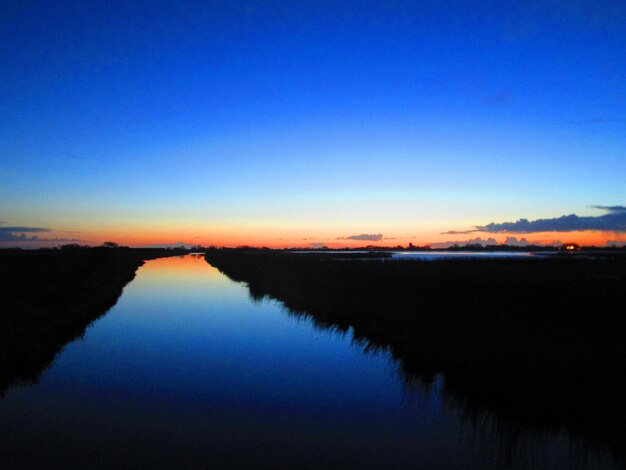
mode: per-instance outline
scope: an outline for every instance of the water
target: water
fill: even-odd
[[[488,252],[466,251],[427,251],[421,252],[418,251],[414,252],[392,252],[392,259],[415,259],[427,261],[450,259],[468,259],[472,258],[483,259],[504,259],[538,257],[532,253],[528,252]]]
[[[391,251],[379,253],[390,253],[392,260],[401,260],[406,259],[428,261],[458,259],[500,259],[527,258],[540,259],[558,254],[558,251],[550,252],[541,252],[538,254],[531,252],[518,252],[496,251],[491,252],[469,251]],[[370,251],[360,250],[335,250],[331,251],[317,250],[299,250],[292,253],[307,254],[327,254],[340,255],[345,254],[347,255],[370,254]],[[364,258],[367,259],[376,259],[374,258]]]
[[[346,334],[316,328],[310,321],[293,315],[273,300],[251,301],[246,286],[232,282],[197,256],[149,261],[127,287],[116,306],[89,328],[83,338],[68,345],[36,385],[11,388],[0,404],[0,460],[3,468],[151,468],[155,467],[226,468],[346,467],[355,468],[612,468],[610,456],[562,433],[510,432],[487,415],[474,422],[462,417],[441,391],[442,376],[428,386],[404,384],[392,359],[386,353],[367,353]]]

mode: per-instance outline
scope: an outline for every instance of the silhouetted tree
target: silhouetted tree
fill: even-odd
[[[71,243],[73,244],[66,244],[59,247],[63,250],[78,250],[82,248],[79,244],[75,243]]]

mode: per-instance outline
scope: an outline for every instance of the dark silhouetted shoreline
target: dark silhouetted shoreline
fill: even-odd
[[[0,250],[0,349],[0,397],[11,384],[35,382],[41,373],[54,359],[57,353],[70,341],[82,335],[89,324],[115,305],[125,285],[133,279],[136,271],[146,260],[169,256],[185,254],[187,250],[167,249],[89,248],[69,246],[70,249],[55,250],[30,250],[8,249]]]
[[[565,426],[570,432],[609,446],[622,462],[626,461],[626,343],[625,307],[626,291],[626,256],[617,250],[598,257],[568,255],[527,259],[464,259],[424,262],[413,260],[372,260],[365,262],[341,254],[323,253],[296,254],[281,250],[257,250],[213,249],[207,251],[206,260],[233,280],[247,283],[252,297],[258,299],[268,296],[282,301],[292,313],[310,316],[318,325],[344,330],[352,327],[356,338],[371,347],[388,347],[399,362],[407,383],[416,378],[427,382],[440,372],[445,373],[445,392],[471,416],[487,412],[514,426],[555,429]]]

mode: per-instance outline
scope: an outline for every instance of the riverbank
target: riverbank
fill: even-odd
[[[0,300],[2,304],[0,311],[0,397],[11,384],[36,381],[40,374],[54,359],[57,353],[70,341],[83,335],[87,326],[114,305],[121,294],[124,286],[134,278],[136,271],[146,260],[185,254],[187,250],[162,249],[95,248],[82,248],[70,250],[0,250]]]
[[[472,418],[486,411],[515,428],[519,426],[558,429],[565,426],[572,434],[591,438],[610,447],[624,462],[626,443],[626,356],[624,310],[623,300],[626,296],[626,257],[618,254],[597,259],[573,256],[538,259],[444,260],[433,262],[335,259],[331,256],[297,255],[277,251],[209,250],[206,256],[207,261],[235,281],[247,282],[252,298],[272,297],[282,301],[291,312],[311,317],[318,325],[346,330],[352,326],[355,337],[371,347],[388,347],[399,362],[408,384],[415,378],[427,382],[440,372],[445,374],[445,391]]]

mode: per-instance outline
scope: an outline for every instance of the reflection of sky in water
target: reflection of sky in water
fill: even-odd
[[[393,252],[392,257],[394,259],[411,259],[430,260],[445,259],[468,258],[488,258],[492,259],[507,258],[525,258],[535,256],[531,253],[525,252],[475,252],[469,251],[465,252],[461,251],[445,251],[439,252],[435,251],[433,252]]]
[[[68,345],[37,386],[11,389],[0,405],[0,442],[4,442],[2,456],[14,463],[32,462],[41,465],[51,461],[77,467],[90,463],[108,467],[119,458],[131,465],[207,466],[211,463],[245,465],[290,465],[307,462],[314,466],[333,465],[444,468],[483,468],[493,463],[494,443],[472,436],[453,414],[442,409],[437,383],[430,392],[408,394],[386,354],[365,354],[351,343],[350,336],[314,329],[309,321],[291,316],[275,301],[250,302],[246,286],[230,281],[200,258],[150,260],[139,272],[137,278],[127,286],[117,305],[87,331],[84,338]],[[553,466],[569,452],[562,441],[549,441],[543,448],[552,452],[552,456],[531,452],[532,466]]]

